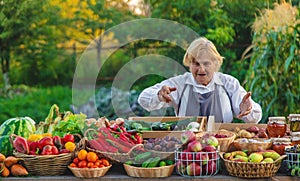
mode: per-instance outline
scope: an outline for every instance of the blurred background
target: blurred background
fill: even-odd
[[[260,123],[266,123],[268,116],[287,116],[292,113],[300,113],[299,99],[300,91],[300,0],[250,0],[246,1],[234,0],[195,0],[191,1],[181,0],[168,1],[150,0],[45,0],[41,1],[31,0],[0,0],[0,60],[1,64],[0,83],[0,124],[11,117],[28,116],[37,122],[44,121],[51,106],[56,103],[62,111],[84,112],[90,116],[94,115],[88,111],[91,98],[83,94],[77,106],[72,104],[72,85],[75,69],[82,53],[90,48],[97,50],[101,64],[102,50],[113,49],[116,41],[113,33],[98,39],[107,30],[121,23],[144,18],[158,18],[175,21],[190,28],[201,36],[204,36],[214,42],[219,51],[225,58],[221,71],[235,76],[246,89],[252,92],[252,98],[262,106],[264,116]],[[182,60],[185,50],[172,43],[156,40],[143,39],[126,44],[113,53],[105,62],[97,79],[96,94],[96,106],[100,116],[105,116],[111,119],[117,118],[111,102],[112,83],[116,75],[122,67],[131,60],[137,57],[149,54],[157,54],[172,58],[182,65]],[[129,91],[117,90],[118,94],[129,95],[129,100],[120,101],[120,106],[125,102],[129,103],[133,112],[140,116],[146,116],[150,114],[141,108],[136,101],[141,90],[165,79],[157,75],[147,75],[136,81]],[[166,109],[164,115],[173,115],[172,109]],[[129,110],[124,110],[124,117],[128,116],[125,112]],[[94,46],[89,46],[92,41]]]

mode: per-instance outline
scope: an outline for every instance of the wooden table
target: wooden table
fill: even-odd
[[[97,181],[101,180],[110,181],[124,181],[122,180],[131,181],[135,181],[146,180],[144,181],[153,180],[157,180],[155,181],[162,180],[166,181],[177,180],[187,180],[192,181],[196,180],[215,181],[215,180],[224,181],[242,180],[269,181],[273,180],[276,181],[287,181],[300,180],[300,177],[292,177],[287,175],[287,173],[277,173],[276,176],[270,177],[271,178],[251,179],[240,178],[229,176],[226,171],[222,171],[218,174],[214,176],[206,178],[189,178],[178,175],[174,170],[173,174],[169,177],[160,179],[158,178],[150,179],[152,178],[135,178],[127,176],[127,175],[122,165],[113,165],[111,169],[109,170],[105,176],[97,178],[90,179],[86,179],[78,178],[72,175],[72,173],[68,171],[66,175],[58,176],[42,176],[20,177],[7,177],[5,178],[1,177],[0,180],[7,181],[18,181],[23,180],[27,181],[32,180],[38,181],[36,180],[49,181],[74,181],[78,180],[83,181],[83,180],[90,181]]]

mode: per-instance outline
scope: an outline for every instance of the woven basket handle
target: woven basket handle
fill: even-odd
[[[286,155],[281,155],[279,158],[274,161],[274,163],[280,162],[282,160],[286,157],[288,156]]]
[[[14,137],[15,139],[17,137],[17,135],[13,133],[13,134],[10,135],[9,138],[10,141],[13,146]]]
[[[88,139],[89,137],[89,135],[88,134],[92,131],[96,133],[97,133],[97,130],[93,129],[94,128],[90,128],[88,129],[84,132],[83,136]]]
[[[129,157],[132,158],[131,156],[133,151],[139,147],[145,148],[144,147],[144,145],[142,144],[137,144],[133,146],[128,152]]]

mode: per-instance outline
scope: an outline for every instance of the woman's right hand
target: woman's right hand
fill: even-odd
[[[163,86],[159,92],[158,91],[158,96],[159,100],[164,102],[169,103],[172,101],[172,97],[170,95],[171,92],[176,90],[176,87],[173,87]]]

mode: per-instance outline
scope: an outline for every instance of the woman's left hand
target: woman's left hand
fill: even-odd
[[[243,97],[242,102],[241,101],[239,108],[240,106],[240,114],[236,116],[238,117],[236,118],[240,118],[244,116],[249,114],[251,112],[252,108],[252,104],[250,99],[251,93],[252,92],[247,92],[247,94]]]

